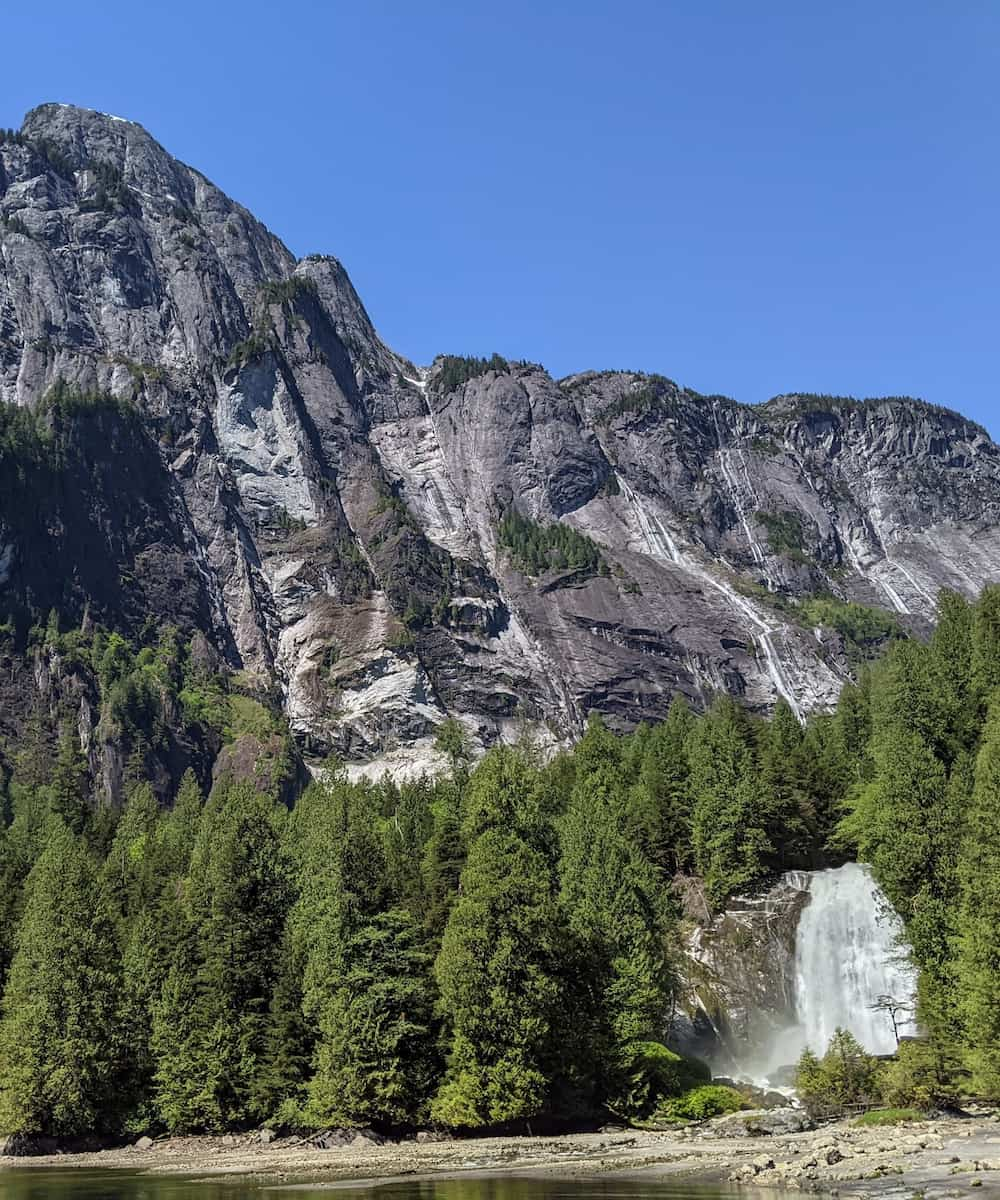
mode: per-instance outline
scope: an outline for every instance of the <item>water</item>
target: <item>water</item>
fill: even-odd
[[[682,552],[662,521],[647,509],[642,499],[620,475],[616,475],[620,491],[632,510],[649,555],[653,557],[668,560],[688,571],[706,585],[723,595],[750,623],[754,637],[763,655],[767,673],[777,694],[787,702],[801,723],[803,714],[774,643],[774,634],[779,632],[779,627],[770,623],[761,616],[748,599],[727,583],[717,579],[691,557]]]
[[[896,1050],[897,1041],[888,1012],[875,1007],[880,998],[889,998],[905,1007],[898,1033],[913,1034],[912,1015],[916,977],[907,960],[901,922],[865,866],[850,862],[840,868],[813,873],[809,887],[809,900],[801,915],[796,938],[796,1007],[804,1044],[821,1054],[837,1027],[848,1029],[870,1053],[889,1054]]]
[[[781,1030],[745,1070],[765,1083],[779,1069],[795,1062],[806,1046],[821,1056],[837,1028],[849,1030],[869,1053],[885,1055],[896,1051],[898,1036],[915,1034],[914,1011],[916,975],[908,960],[901,922],[866,867],[853,862],[836,869],[790,873],[786,879],[809,893],[797,925],[793,971],[795,1023]],[[890,1014],[878,1004],[886,998],[898,1005],[895,1031]]]
[[[388,1183],[363,1187],[292,1185],[266,1185],[236,1178],[200,1180],[150,1175],[136,1175],[123,1171],[89,1171],[67,1168],[58,1170],[34,1169],[0,1170],[0,1200],[251,1200],[418,1200],[655,1200],[733,1200],[737,1195],[746,1197],[746,1190],[734,1186],[692,1184],[666,1178],[581,1180],[572,1178],[509,1176],[498,1175]]]

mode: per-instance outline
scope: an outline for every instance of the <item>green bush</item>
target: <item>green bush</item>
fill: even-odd
[[[797,1065],[795,1079],[796,1090],[804,1106],[810,1113],[823,1112],[837,1112],[856,1105],[870,1105],[880,1095],[877,1060],[866,1052],[850,1032],[837,1028],[821,1060],[809,1049],[804,1051]]]
[[[777,554],[782,554],[798,562],[808,562],[808,557],[805,551],[805,531],[802,518],[798,513],[786,510],[778,513],[760,511],[756,512],[756,519],[764,527],[770,549]]]
[[[681,1095],[668,1100],[658,1110],[657,1115],[666,1119],[682,1121],[701,1121],[716,1116],[737,1111],[744,1107],[744,1097],[734,1089],[727,1086],[708,1084],[693,1088]]]
[[[891,1109],[918,1109],[924,1111],[940,1106],[956,1105],[962,1088],[960,1082],[961,1064],[953,1050],[946,1049],[930,1041],[905,1041],[900,1044],[896,1056],[890,1061],[883,1063],[879,1072],[879,1089],[882,1102]]]
[[[888,1126],[921,1120],[924,1116],[913,1108],[888,1108],[872,1110],[863,1114],[853,1123],[858,1127],[873,1127]]]
[[[281,732],[281,722],[262,704],[253,698],[238,694],[233,694],[228,697],[228,717],[224,729],[224,734],[227,740],[236,740],[245,736],[251,736],[260,741],[264,741],[273,734]]]
[[[799,610],[800,617],[806,625],[822,626],[835,630],[844,640],[849,656],[856,659],[873,659],[885,643],[906,636],[895,617],[883,610],[851,602],[842,601],[832,596],[819,596],[804,601]]]
[[[624,1056],[615,1095],[609,1103],[613,1110],[632,1119],[645,1117],[667,1097],[676,1097],[710,1080],[711,1076],[709,1068],[699,1060],[682,1056],[658,1042],[644,1041],[631,1044]]]

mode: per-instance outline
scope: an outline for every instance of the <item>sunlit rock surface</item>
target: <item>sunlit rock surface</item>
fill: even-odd
[[[278,239],[195,170],[176,161],[139,126],[79,108],[46,104],[27,115],[20,138],[0,144],[0,401],[33,406],[57,379],[131,399],[142,417],[142,433],[108,427],[102,445],[86,448],[91,466],[34,523],[9,495],[0,514],[0,582],[16,602],[138,630],[148,617],[202,631],[229,663],[279,688],[293,729],[308,757],[336,750],[356,771],[432,762],[433,729],[449,715],[460,717],[477,749],[531,727],[551,745],[573,737],[594,708],[619,729],[662,717],[677,691],[699,706],[726,690],[761,711],[783,696],[801,714],[831,705],[852,667],[838,634],[797,620],[795,599],[823,592],[893,611],[908,630],[925,632],[941,586],[971,594],[1000,575],[1000,454],[983,429],[953,413],[901,398],[864,403],[787,395],[755,408],[685,390],[660,377],[591,372],[556,381],[534,364],[486,371],[453,388],[443,386],[440,362],[418,369],[383,345],[340,263],[329,257],[294,258]],[[512,507],[542,524],[565,521],[600,545],[605,571],[522,575],[498,540],[498,520]],[[133,582],[117,589],[100,584],[100,573]]]

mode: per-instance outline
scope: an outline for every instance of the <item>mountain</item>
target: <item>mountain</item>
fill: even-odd
[[[480,747],[528,728],[550,743],[575,735],[592,709],[618,729],[661,718],[678,691],[700,706],[721,689],[764,711],[782,696],[799,714],[829,706],[858,664],[889,636],[927,631],[940,587],[971,595],[1000,575],[1000,452],[984,429],[956,413],[907,398],[856,399],[792,394],[752,407],[631,371],[589,371],[556,381],[538,364],[445,356],[420,369],[383,344],[340,262],[324,255],[297,259],[254,217],[132,122],[75,107],[48,103],[29,112],[20,131],[0,134],[0,617],[9,612],[0,732],[15,739],[33,714],[71,711],[93,759],[97,720],[85,686],[31,649],[31,634],[55,610],[62,627],[103,626],[140,643],[168,623],[252,694],[276,698],[306,759],[335,751],[359,769],[405,773],[435,762],[434,731],[452,715]],[[122,765],[104,775],[114,794]]]

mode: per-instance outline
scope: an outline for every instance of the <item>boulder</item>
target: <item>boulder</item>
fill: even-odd
[[[148,1136],[141,1136],[133,1145],[133,1149],[140,1151],[147,1151],[153,1148],[154,1142],[152,1138]]]
[[[736,1112],[714,1119],[706,1125],[705,1131],[708,1135],[726,1138],[782,1135],[804,1131],[815,1127],[805,1111],[789,1106],[781,1109],[762,1109]]]
[[[355,1131],[347,1131],[339,1129],[323,1131],[310,1139],[310,1144],[317,1148],[326,1150],[339,1149],[351,1144],[355,1136]]]
[[[40,1156],[54,1154],[58,1152],[58,1143],[56,1138],[18,1133],[0,1139],[0,1156],[21,1157]]]

